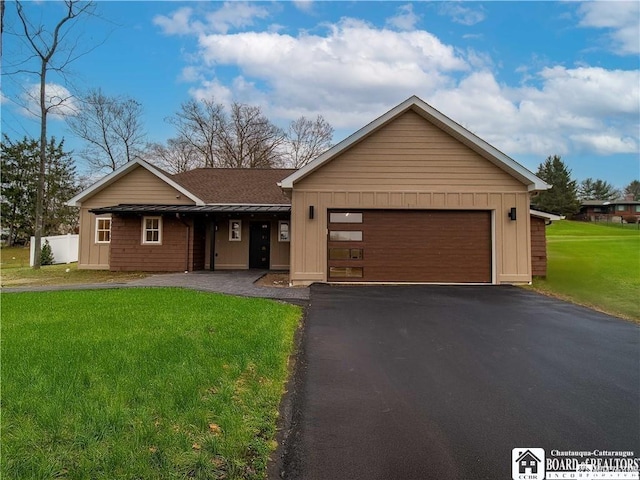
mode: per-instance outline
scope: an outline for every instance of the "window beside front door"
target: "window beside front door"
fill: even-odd
[[[278,224],[278,232],[279,230],[278,241],[281,242],[289,242],[290,240],[290,236],[289,221],[279,221]]]
[[[229,241],[235,241],[240,242],[242,238],[242,220],[229,220]]]

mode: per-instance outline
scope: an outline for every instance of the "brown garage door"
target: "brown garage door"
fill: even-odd
[[[489,211],[385,210],[370,210],[356,211],[335,210],[328,212],[328,281],[401,282],[426,282],[491,283],[491,216]]]

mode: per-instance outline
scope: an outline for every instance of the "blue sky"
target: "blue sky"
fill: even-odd
[[[81,34],[80,46],[90,51],[70,65],[68,76],[50,75],[50,91],[73,94],[87,88],[100,88],[109,95],[128,95],[142,103],[149,140],[162,142],[176,133],[166,120],[189,98],[213,98],[222,103],[237,101],[258,105],[276,123],[283,127],[299,116],[323,115],[335,128],[336,143],[402,101],[415,94],[532,170],[549,155],[560,154],[579,181],[587,177],[602,178],[621,188],[640,175],[640,60],[640,3],[636,2],[258,2],[102,2],[97,5],[98,16],[83,20],[69,32],[70,38]],[[2,75],[2,131],[13,138],[37,134],[37,122],[24,110],[26,95],[38,79],[25,74]],[[61,17],[61,2],[28,2],[24,8],[31,17],[43,22]],[[51,117],[49,132],[65,138],[68,149],[81,150],[82,144],[70,134],[62,118]],[[16,37],[4,35],[3,74],[20,56],[20,43]],[[4,20],[8,31],[17,27],[14,3],[8,2]],[[67,111],[74,107],[70,98]]]

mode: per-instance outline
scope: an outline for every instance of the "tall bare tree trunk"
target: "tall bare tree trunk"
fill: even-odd
[[[47,107],[45,101],[45,93],[47,66],[43,60],[41,67],[40,78],[40,108],[41,118],[40,141],[40,159],[36,200],[35,224],[34,241],[34,269],[39,269],[41,265],[41,239],[43,231],[43,206],[45,182],[45,174],[47,158],[46,156],[47,136]]]

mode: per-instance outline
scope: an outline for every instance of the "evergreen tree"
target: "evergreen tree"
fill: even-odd
[[[579,202],[577,198],[577,186],[576,181],[571,179],[571,172],[564,163],[559,155],[554,155],[547,158],[539,167],[536,175],[552,186],[549,190],[544,191],[532,199],[532,203],[540,210],[568,216],[576,213],[579,209]]]
[[[581,182],[579,189],[579,196],[581,200],[612,200],[617,198],[620,196],[620,192],[612,185],[605,181],[600,179],[593,180],[592,178],[587,178]]]
[[[44,266],[49,265],[53,265],[55,260],[52,249],[48,240],[45,240],[43,247],[42,245],[40,260],[40,265]]]
[[[640,201],[640,181],[638,180],[633,180],[625,187],[624,191],[625,195],[633,195],[633,199],[636,201]]]
[[[38,176],[40,157],[39,141],[24,137],[19,143],[13,141],[5,134],[0,144],[0,154],[2,158],[2,170],[0,204],[1,228],[7,232],[7,241],[9,245],[26,242],[35,230],[36,195],[38,187]],[[43,200],[43,235],[52,235],[73,232],[77,226],[77,209],[68,206],[64,203],[78,191],[75,167],[70,154],[64,151],[64,141],[57,142],[53,136],[47,144],[47,163],[45,167],[45,186]]]

